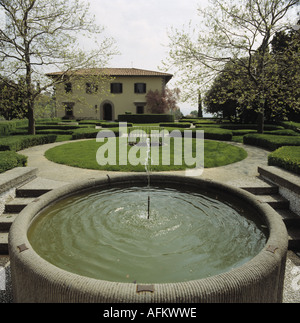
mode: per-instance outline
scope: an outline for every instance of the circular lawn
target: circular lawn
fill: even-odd
[[[108,138],[103,142],[96,142],[96,139],[64,144],[47,150],[45,154],[47,159],[56,163],[87,169],[114,171],[135,172],[145,172],[145,158],[141,156],[142,150],[128,145],[119,144],[120,138],[115,138],[116,141],[112,143],[112,147],[108,147]],[[234,163],[242,160],[247,157],[247,152],[243,149],[223,142],[204,140],[204,168],[218,167]],[[173,143],[173,139],[171,138],[169,151],[170,153],[169,162],[166,166],[162,161],[163,151],[163,147],[155,147],[160,151],[156,153],[160,160],[150,167],[151,171],[171,171],[184,170],[188,168],[193,168],[197,165],[186,165],[184,161],[184,147],[178,150]],[[127,156],[132,156],[135,152],[137,158],[142,162],[138,165],[133,165],[129,162],[125,165],[120,165],[119,160],[119,150],[120,146],[124,155],[124,146],[127,150]],[[115,154],[116,165],[109,164],[105,165],[99,165],[96,158],[97,152],[99,157],[103,154],[103,159],[107,158],[109,154]],[[192,139],[193,157],[196,157],[196,139]],[[178,154],[182,154],[182,163],[178,166]],[[144,152],[148,148],[143,148]],[[106,155],[102,152],[106,150]]]

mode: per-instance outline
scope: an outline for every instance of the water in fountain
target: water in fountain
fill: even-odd
[[[177,187],[159,187],[153,181],[149,191],[146,186],[138,187],[111,188],[106,190],[81,193],[56,203],[43,212],[31,227],[28,234],[31,245],[45,259],[60,268],[86,276],[104,280],[122,282],[159,283],[178,282],[199,279],[228,271],[250,260],[265,246],[266,238],[259,226],[251,219],[252,213],[248,215],[247,210],[238,210],[220,200],[186,189],[182,190]],[[147,219],[147,207],[145,202],[151,193],[151,218]]]

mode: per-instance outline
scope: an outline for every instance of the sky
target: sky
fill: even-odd
[[[191,20],[195,22],[199,19],[197,15],[197,8],[208,0],[89,0],[91,7],[91,11],[95,16],[97,24],[104,26],[106,35],[113,37],[121,55],[114,57],[110,63],[110,67],[124,67],[135,68],[159,71],[159,66],[162,66],[162,61],[168,57],[168,32],[172,27],[182,29],[183,25],[187,25]],[[180,101],[179,106],[184,116],[193,110],[197,110],[197,106],[193,106],[189,103],[181,103]],[[169,83],[169,87],[173,88],[176,80],[175,78]],[[167,71],[172,74],[175,71]]]

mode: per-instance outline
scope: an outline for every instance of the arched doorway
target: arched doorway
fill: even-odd
[[[103,119],[107,121],[113,121],[113,107],[111,103],[104,103],[103,106]]]

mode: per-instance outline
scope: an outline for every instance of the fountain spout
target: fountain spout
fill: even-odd
[[[147,153],[145,163],[145,169],[147,173],[148,187],[148,221],[150,218],[150,168],[149,161],[151,162],[150,152],[151,148],[151,142],[149,137],[148,136],[146,140],[147,146]]]

